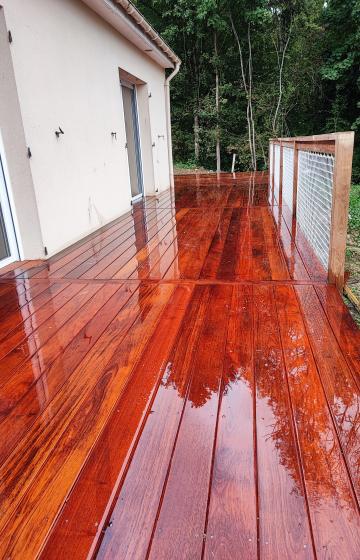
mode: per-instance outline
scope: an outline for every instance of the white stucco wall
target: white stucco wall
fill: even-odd
[[[44,252],[37,206],[30,166],[30,161],[27,156],[27,149],[12,60],[11,51],[4,15],[4,10],[0,8],[0,147],[2,163],[6,169],[6,180],[8,193],[12,209],[12,216],[16,231],[20,258],[34,259],[43,256]]]
[[[123,109],[118,70],[122,68],[145,82],[151,95],[149,105],[152,139],[155,143],[153,150],[155,186],[160,191],[169,187],[169,168],[166,135],[166,116],[164,86],[164,70],[130,43],[79,0],[2,0],[7,27],[12,32],[13,40],[11,50],[27,145],[31,147],[32,157],[30,162],[40,220],[43,242],[51,255],[128,210],[130,206],[130,190]],[[54,132],[60,126],[66,133],[57,140]],[[112,139],[111,132],[117,132],[117,140]]]

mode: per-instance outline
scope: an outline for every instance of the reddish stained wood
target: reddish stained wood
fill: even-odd
[[[34,355],[44,344],[46,344],[61,326],[74,316],[79,307],[84,304],[100,289],[100,285],[83,285],[79,284],[70,286],[65,290],[61,291],[57,298],[52,299],[52,303],[54,302],[53,314],[37,328],[33,328],[23,341],[17,346],[13,347],[8,351],[6,340],[2,343],[2,349],[6,354],[0,352],[0,367],[6,373],[0,381],[0,386],[12,373],[17,368],[27,359]],[[11,336],[8,342],[12,343],[13,340]],[[56,310],[57,304],[59,306]]]
[[[258,287],[254,288],[254,340],[256,399],[257,469],[258,474],[259,512],[259,552],[261,558],[314,558],[311,533],[307,512],[306,502],[289,398],[284,367],[275,306],[271,287]]]
[[[333,332],[351,369],[356,380],[360,383],[360,330],[345,305],[337,289],[333,286],[317,286],[316,291],[319,297],[331,326]]]
[[[49,286],[44,286],[44,284],[39,281],[30,283],[25,279],[23,284],[19,281],[15,281],[10,292],[7,285],[8,290],[5,292],[5,296],[0,297],[0,314],[1,319],[10,314],[17,311],[26,303],[30,301]],[[19,286],[19,292],[17,289]]]
[[[357,557],[360,546],[360,522],[358,508],[339,443],[316,368],[298,304],[292,287],[275,289],[280,328],[291,398],[300,450],[307,496],[317,557],[324,560],[333,557],[337,557],[350,560]]]
[[[79,277],[85,273],[109,254],[110,261],[116,254],[116,250],[123,252],[128,248],[134,245],[139,231],[143,229],[143,221],[145,221],[145,216],[137,217],[134,221],[128,224],[124,231],[120,228],[104,240],[95,238],[87,250],[82,252],[75,258],[70,260],[60,268],[55,271],[51,272],[51,276],[57,276],[74,278]],[[154,211],[155,221],[156,225],[156,215]],[[104,268],[107,266],[104,263]],[[91,277],[96,277],[95,274]]]
[[[345,256],[347,240],[349,209],[349,201],[351,185],[352,171],[352,165],[354,141],[354,132],[350,133],[338,133],[335,144],[335,154],[333,180],[332,205],[329,259],[329,281],[336,284],[339,289],[343,289],[344,284],[345,262]]]
[[[239,228],[241,213],[241,209],[234,209],[232,212],[231,217],[223,250],[222,256],[217,273],[217,278],[227,277],[228,278],[233,279],[235,275],[236,260],[234,257],[237,253],[240,229]]]
[[[133,310],[137,313],[121,319],[126,330],[113,340],[113,325],[111,324],[95,346],[77,370],[77,375],[72,375],[69,382],[56,396],[52,403],[53,416],[44,428],[43,422],[36,422],[26,435],[21,446],[16,448],[0,469],[2,503],[7,512],[7,518],[0,520],[0,555],[31,558],[37,555],[50,528],[55,514],[61,506],[89,453],[107,421],[120,394],[128,380],[131,371],[152,334],[164,306],[173,290],[171,286],[160,286],[141,296]],[[35,536],[32,529],[35,520],[39,525]],[[18,457],[19,452],[25,462],[20,466]],[[35,479],[41,468],[43,473],[40,479]],[[65,412],[65,416],[56,414],[56,410]],[[36,441],[38,453],[32,452]],[[137,315],[141,305],[142,319]],[[133,327],[128,337],[126,334],[133,323]],[[14,532],[19,536],[13,540]],[[4,484],[7,489],[4,493]]]
[[[225,245],[232,215],[232,210],[228,208],[225,208],[222,213],[221,218],[210,245],[209,250],[200,274],[200,278],[216,278],[222,255]]]
[[[133,211],[46,262],[16,263],[0,280],[0,315],[2,323],[12,331],[0,333],[0,350],[16,368],[1,374],[0,433],[1,481],[0,556],[33,560],[43,549],[42,558],[102,556],[108,558],[185,557],[254,557],[289,558],[313,556],[313,541],[317,558],[355,558],[359,547],[358,511],[353,488],[358,489],[358,460],[359,336],[335,289],[318,282],[326,279],[300,231],[294,240],[287,214],[276,210],[277,224],[266,206],[269,194],[266,174],[209,175],[177,178],[175,193],[165,192],[135,205]],[[88,284],[93,292],[81,302],[75,294]],[[253,352],[256,378],[256,409],[254,405]],[[195,406],[194,400],[205,393],[210,398]],[[70,273],[88,280],[64,279]],[[121,270],[124,280],[110,279]],[[298,286],[301,308],[292,286]],[[157,279],[139,283],[135,277]]]
[[[145,243],[137,243],[139,237],[135,236],[135,245],[139,252],[141,252],[141,248],[145,249],[148,243],[154,243],[153,239],[161,237],[164,235],[163,231],[167,227],[168,223],[172,223],[175,219],[175,212],[169,214],[166,209],[157,213],[153,219],[153,224],[151,227],[149,223],[144,224],[145,232]],[[96,265],[85,273],[82,277],[93,278],[109,267],[109,263],[112,264],[118,257],[119,250],[112,255],[102,260]]]
[[[291,236],[289,231],[284,221],[281,221],[279,225],[278,231],[280,243],[282,251],[289,273],[291,279],[296,280],[310,280],[310,278],[296,245],[294,240]]]
[[[262,222],[260,217],[253,217],[251,220],[251,248],[252,270],[252,278],[259,280],[271,279],[271,270],[269,258],[269,255],[266,249],[265,236]]]
[[[231,286],[214,286],[211,290],[210,300],[211,304],[205,317],[193,366],[194,373],[190,387],[162,499],[161,506],[151,542],[149,559],[179,557],[179,550],[184,558],[200,558],[203,545],[206,515],[213,451],[213,444],[216,430],[220,388],[223,369],[223,354],[227,330],[228,312],[232,291]]]
[[[191,225],[192,227],[185,231],[183,237],[180,232],[177,240],[178,248],[176,257],[164,276],[165,279],[186,279],[184,278],[197,279],[199,276],[214,234],[220,219],[221,211],[216,208],[211,214],[196,210],[190,210],[191,215],[193,215],[194,219]]]
[[[225,352],[223,382],[221,390],[221,403],[214,458],[213,474],[210,490],[208,516],[205,542],[204,559],[209,560],[216,558],[257,558],[257,531],[256,474],[254,436],[254,410],[253,406],[254,392],[253,361],[253,311],[252,288],[235,286],[233,291],[229,316],[229,322]]]
[[[165,384],[172,364],[166,359],[174,342],[188,305],[192,290],[189,286],[183,285],[176,288],[165,309],[161,321],[135,370],[131,383],[127,386],[112,415],[81,473],[76,485],[65,505],[61,514],[40,557],[49,560],[53,558],[85,558],[90,550],[95,546],[104,528],[108,511],[121,483],[133,450],[141,433],[151,408],[159,383]]]
[[[266,250],[269,256],[269,261],[271,272],[271,280],[286,280],[294,277],[294,270],[291,266],[292,260],[287,260],[280,241],[281,232],[279,228],[276,227],[272,214],[268,208],[260,208],[266,246]],[[302,278],[306,277],[306,271],[302,266],[300,277]],[[299,256],[292,254],[293,258]],[[300,262],[300,257],[297,258]]]
[[[133,233],[125,239],[126,243],[120,237],[114,243],[111,243],[97,252],[89,259],[82,263],[70,272],[66,277],[90,278],[94,278],[101,272],[114,260],[117,254],[122,254],[126,247],[133,247],[138,251],[152,242],[152,238],[164,230],[168,228],[168,224],[172,224],[173,216],[165,211],[155,212],[150,221],[140,221],[139,225],[135,227]]]
[[[65,289],[70,284],[64,283],[51,283],[49,288],[49,282],[45,281],[42,286],[36,286],[36,294],[32,289],[30,295],[25,291],[15,296],[19,301],[19,309],[10,313],[4,314],[0,321],[1,330],[0,341],[7,340],[14,335],[15,329],[19,334],[23,333],[22,339],[31,328],[32,324],[31,316],[42,308],[47,304],[48,313],[45,317],[53,313],[51,304],[54,297]],[[39,313],[36,322],[39,326]],[[9,348],[11,348],[11,344],[8,344]],[[15,341],[13,346],[15,346]]]
[[[2,386],[0,401],[0,460],[4,460],[8,452],[43,412],[77,366],[96,342],[109,323],[121,309],[134,292],[115,285],[100,286],[99,290],[90,301],[81,308],[72,321],[64,325],[40,352],[16,371],[7,383]]]
[[[357,497],[360,505],[360,441],[357,437],[360,426],[360,392],[343,355],[333,334],[313,287],[309,286],[296,288],[304,318],[312,350],[327,399],[337,430],[342,449]]]
[[[155,237],[148,241],[147,244],[138,251],[131,260],[128,261],[112,278],[123,278],[136,277],[136,271],[139,269],[146,269],[147,263],[151,262],[151,256],[156,250],[161,252],[161,244],[167,239],[175,240],[178,232],[180,233],[186,226],[183,219],[186,215],[188,211],[186,208],[176,213],[168,223],[161,230],[156,232]]]
[[[125,480],[111,516],[111,526],[107,527],[97,558],[113,558],[116,553],[126,559],[145,558],[154,525],[169,464],[191,377],[192,365],[198,346],[198,342],[209,300],[210,292],[208,287],[196,287],[182,329],[182,333],[168,359],[169,365],[152,406],[152,412],[148,418]]]
[[[21,275],[27,271],[36,267],[44,265],[45,261],[41,260],[31,260],[27,261],[17,261],[0,269],[0,277],[5,278],[10,278],[14,279],[18,276]]]

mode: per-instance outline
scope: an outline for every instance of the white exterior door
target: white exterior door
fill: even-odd
[[[18,248],[16,238],[13,220],[9,200],[4,170],[4,163],[3,156],[0,152],[0,268],[19,258]]]

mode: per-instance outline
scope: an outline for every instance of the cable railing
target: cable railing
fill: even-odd
[[[325,273],[329,281],[342,289],[344,284],[345,256],[352,163],[354,136],[353,131],[314,136],[271,139],[269,148],[270,166],[270,183],[272,203],[274,207],[279,206],[279,219],[284,219],[291,231],[294,240],[301,241],[307,255],[312,254],[313,260]]]

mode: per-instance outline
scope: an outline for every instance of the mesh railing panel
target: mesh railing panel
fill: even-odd
[[[279,200],[279,194],[280,172],[280,147],[279,145],[275,145],[274,172],[274,193],[277,203]]]
[[[294,161],[294,149],[287,147],[283,147],[283,170],[282,191],[283,203],[287,203],[286,204],[292,212],[293,204],[293,183]]]
[[[299,150],[298,173],[297,202],[297,221],[304,235],[307,239],[316,255],[324,267],[328,269],[331,231],[332,199],[334,159],[332,155]]]

